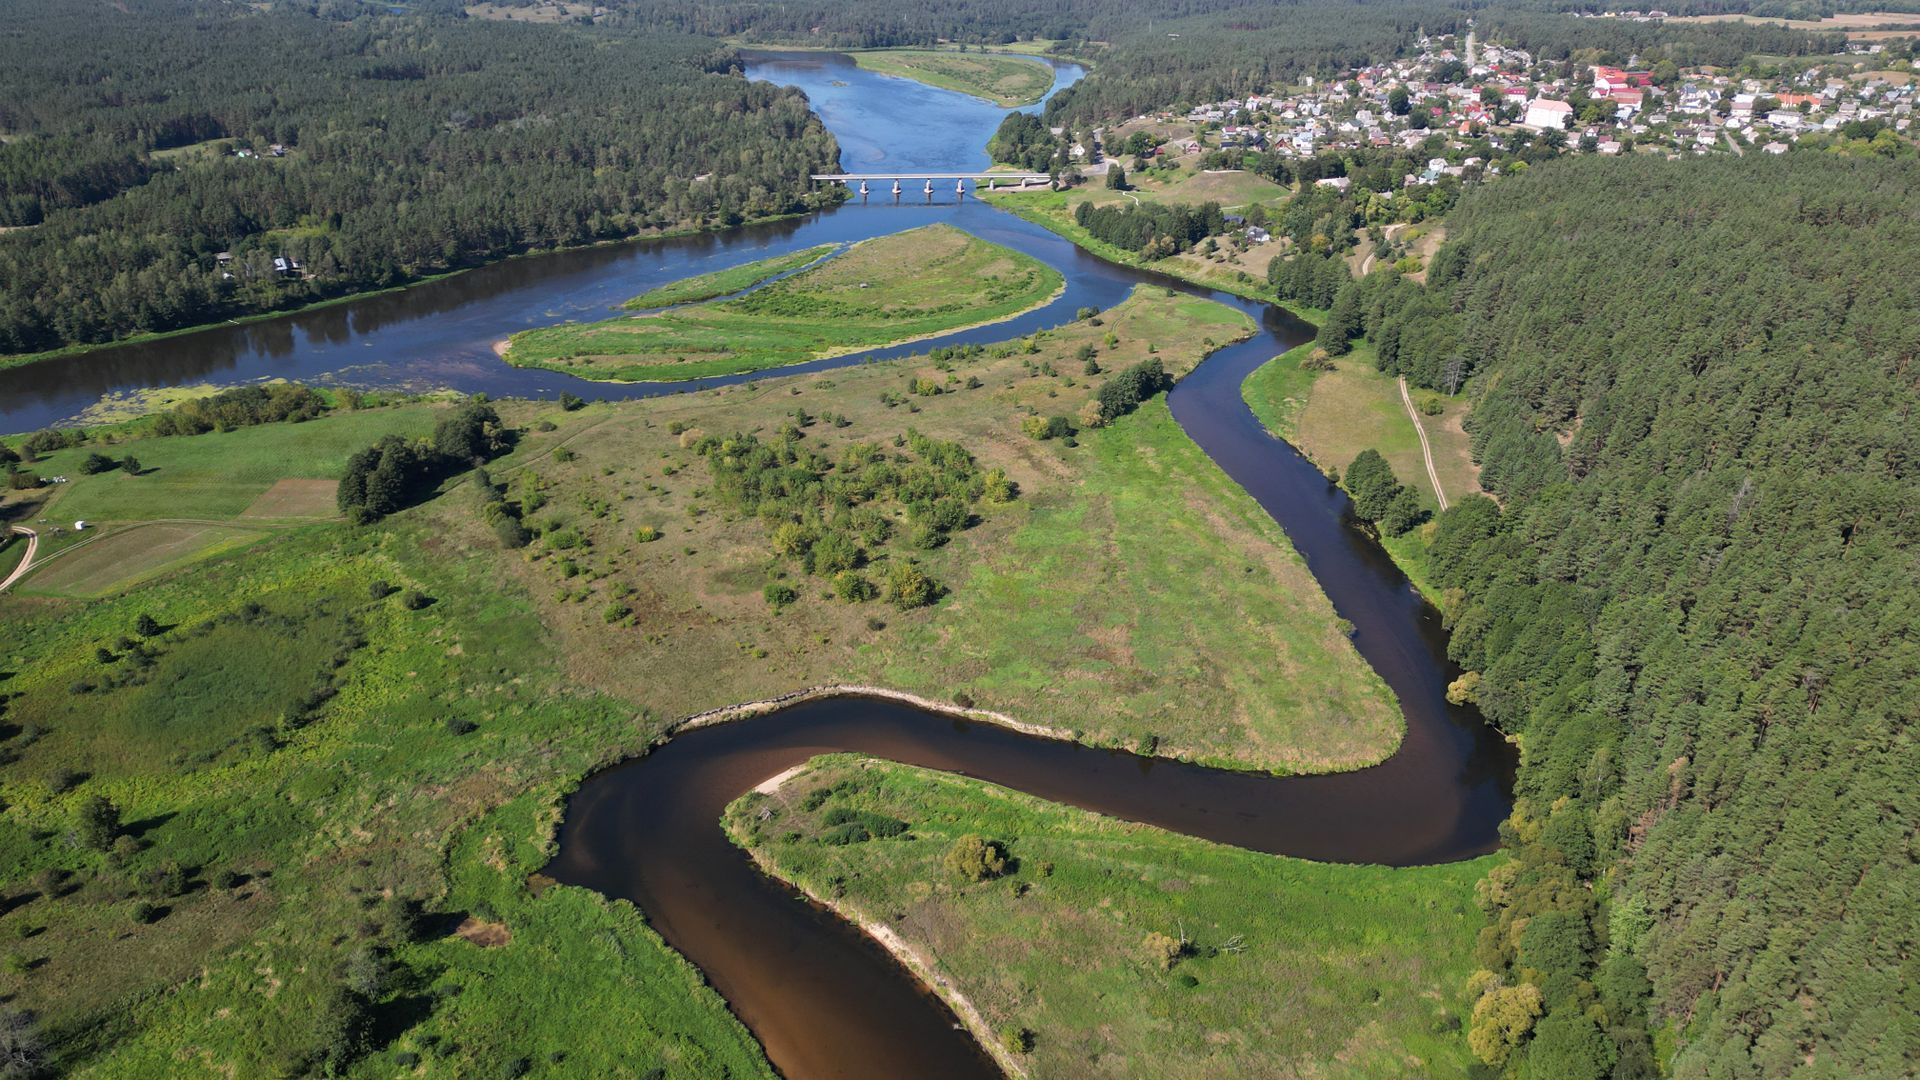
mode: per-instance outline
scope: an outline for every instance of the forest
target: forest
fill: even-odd
[[[1723,157],[1691,161],[1585,158],[1549,163],[1463,198],[1425,288],[1382,274],[1342,291],[1372,336],[1399,335],[1399,358],[1380,341],[1381,364],[1429,387],[1471,373],[1469,432],[1492,499],[1465,498],[1433,525],[1430,556],[1463,678],[1453,689],[1522,743],[1517,806],[1503,833],[1515,859],[1486,879],[1470,1043],[1485,1063],[1558,1078],[1654,1076],[1658,1032],[1676,1035],[1675,1076],[1910,1076],[1920,1045],[1920,917],[1914,717],[1920,714],[1920,626],[1909,594],[1920,573],[1920,435],[1915,423],[1920,287],[1906,267],[1920,234],[1920,176],[1892,162],[1810,155],[1783,163]]]
[[[0,353],[26,353],[174,328],[390,285],[507,254],[787,213],[817,205],[806,175],[835,166],[838,148],[799,92],[738,79],[736,56],[717,42],[634,30],[363,13],[341,21],[293,8],[222,9],[183,0],[139,0],[122,13],[52,0],[25,0],[0,14],[0,226],[27,226],[0,233]]]

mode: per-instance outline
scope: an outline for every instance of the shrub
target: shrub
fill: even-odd
[[[46,1067],[44,1042],[38,1026],[32,1013],[14,1008],[0,1008],[0,1061],[4,1061],[7,1071],[3,1074],[8,1077],[28,1078],[42,1075]]]
[[[777,582],[766,585],[763,590],[763,597],[768,605],[778,610],[795,602],[798,598],[797,590],[786,584]]]
[[[161,916],[161,909],[156,905],[147,901],[138,901],[131,906],[130,915],[135,923],[141,925],[152,924]]]
[[[75,823],[75,834],[80,844],[93,850],[104,851],[111,847],[121,828],[121,814],[119,808],[104,796],[94,795],[85,800],[77,809]]]
[[[140,475],[143,470],[141,463],[133,455],[129,454],[120,462],[120,468],[125,474],[136,476]]]
[[[409,589],[402,594],[401,601],[402,606],[408,610],[422,610],[433,602],[431,597],[416,589]]]
[[[943,857],[943,865],[949,873],[967,882],[976,882],[996,878],[1007,872],[1009,865],[1004,849],[996,842],[970,834],[959,838]]]
[[[396,591],[396,587],[384,580],[376,579],[369,584],[368,590],[370,598],[377,601],[382,599]]]
[[[603,619],[606,623],[611,624],[622,622],[632,615],[633,609],[623,601],[615,600],[610,602],[603,608]]]
[[[554,461],[561,463],[567,463],[576,460],[577,454],[568,447],[562,446],[554,449],[552,456]]]
[[[897,561],[890,565],[886,576],[884,592],[888,600],[903,610],[924,606],[931,604],[937,595],[938,587],[917,565],[907,561]]]
[[[511,514],[503,513],[494,518],[492,529],[496,538],[503,548],[510,550],[517,550],[525,547],[532,540],[532,535],[521,520]]]
[[[841,600],[857,603],[871,599],[877,592],[876,587],[863,576],[853,570],[846,570],[835,574],[832,579],[831,586],[834,593]]]
[[[460,736],[468,734],[476,730],[478,725],[473,721],[465,717],[450,717],[445,722],[446,729],[453,735]]]
[[[143,613],[135,620],[135,631],[143,637],[152,637],[162,633],[162,626],[149,614]]]
[[[1158,931],[1154,931],[1146,935],[1141,945],[1142,954],[1149,963],[1164,970],[1169,970],[1188,953],[1189,947],[1185,941],[1177,939]]]
[[[577,411],[584,407],[586,403],[583,399],[571,393],[563,393],[560,397],[559,401],[562,409],[568,412]]]
[[[210,882],[212,888],[222,891],[229,891],[236,888],[242,883],[243,879],[240,874],[229,868],[223,868],[212,875]]]
[[[656,526],[644,525],[637,528],[635,532],[635,541],[641,543],[651,543],[661,538],[661,532]]]
[[[93,452],[88,454],[79,467],[82,474],[93,475],[103,473],[108,471],[115,467],[115,463],[111,458],[97,452]]]
[[[1036,414],[1023,418],[1021,426],[1022,432],[1029,437],[1038,440],[1045,440],[1064,437],[1072,433],[1071,423],[1063,416],[1042,417]]]
[[[1011,1052],[1024,1055],[1032,1051],[1036,1041],[1034,1033],[1030,1029],[1016,1025],[1008,1025],[1001,1030],[1001,1038],[1003,1045]]]

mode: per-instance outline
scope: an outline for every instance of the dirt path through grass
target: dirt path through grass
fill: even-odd
[[[32,567],[38,544],[38,535],[33,530],[20,526],[13,526],[11,531],[28,536],[27,548],[21,561],[0,585],[0,591],[4,591],[25,574]]]
[[[1449,507],[1449,502],[1439,477],[1425,430],[1410,395],[1405,377],[1400,375],[1397,379],[1399,393],[1407,414],[1411,420],[1420,445],[1426,471],[1440,510],[1445,512]]]

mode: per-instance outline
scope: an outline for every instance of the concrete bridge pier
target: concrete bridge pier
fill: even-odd
[[[933,193],[933,183],[930,177],[926,182],[924,188],[924,194],[930,199]]]
[[[892,186],[892,193],[896,200],[902,195],[902,187],[899,181],[895,180]]]
[[[965,183],[964,179],[957,179],[955,191],[957,200],[964,200],[965,194]]]
[[[863,180],[860,184],[859,193],[864,200],[869,194],[869,188],[867,182]]]

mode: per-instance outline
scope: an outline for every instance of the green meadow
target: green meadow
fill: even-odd
[[[9,496],[16,519],[95,517],[109,526],[60,538],[55,557],[0,599],[0,801],[0,994],[36,1015],[56,1068],[69,1075],[508,1074],[767,1076],[769,1067],[748,1033],[631,906],[539,879],[567,793],[595,768],[643,750],[690,712],[824,683],[863,682],[972,701],[1085,741],[1289,773],[1355,768],[1391,753],[1401,731],[1391,697],[1339,631],[1330,607],[1278,528],[1187,440],[1158,398],[1101,425],[1085,418],[1106,379],[1152,360],[1176,376],[1253,326],[1236,310],[1148,288],[1115,307],[1011,342],[618,405],[497,402],[518,441],[486,469],[532,535],[524,548],[502,543],[474,473],[453,475],[419,505],[357,528],[334,513],[331,474],[380,435],[426,436],[448,406],[415,402],[192,436],[144,437],[140,423],[117,426],[41,462],[73,483]],[[776,542],[777,523],[721,499],[702,438],[740,432],[792,449],[795,463],[863,460],[908,468],[926,439],[954,446],[1005,490],[929,541],[898,502],[877,500],[852,575],[876,583],[907,562],[936,584],[923,605],[894,603],[813,572]],[[1382,989],[1380,1026],[1347,1033],[1359,1063],[1451,1060],[1402,1030],[1444,1024],[1451,998],[1403,1007],[1398,987],[1426,968],[1451,970],[1450,911],[1477,870],[1400,874],[1332,870],[1250,856],[1254,886],[1317,927],[1339,903],[1379,910],[1378,955],[1394,955],[1408,924],[1436,934],[1432,956],[1368,970],[1323,928],[1303,939]],[[1265,978],[1274,1016],[1331,1007],[1287,996],[1293,980],[1334,981],[1294,945],[1270,966],[1232,976],[1212,959],[1185,968],[1248,998]],[[1138,989],[1139,1027],[1085,1053],[1113,1054],[1160,1033],[1171,1002]],[[1155,924],[1177,910],[1198,933],[1219,908],[1154,908],[1131,885],[1113,897]],[[1242,854],[1202,846],[1140,855],[1230,870]],[[81,475],[72,467],[86,452],[138,457],[143,472]],[[1019,1014],[1050,1040],[1099,1009],[1083,1013]],[[1234,925],[1235,934],[1279,934],[1270,912]],[[1304,1055],[1328,1045],[1318,1027],[1282,1049]],[[1443,907],[1425,906],[1451,873],[1462,883]],[[1022,836],[982,809],[975,829]],[[1058,982],[1063,1010],[1085,984]]]
[[[742,291],[769,279],[807,265],[836,250],[838,244],[824,244],[813,247],[686,278],[648,291],[626,301],[621,307],[631,310],[646,310],[702,301]]]
[[[672,381],[759,370],[900,343],[1003,320],[1043,304],[1064,286],[1059,274],[1037,260],[945,225],[933,225],[855,244],[839,256],[738,298],[585,324],[565,324],[514,334],[504,354],[509,363],[552,368],[587,378],[611,381]]]
[[[1006,109],[1036,104],[1046,95],[1054,80],[1053,68],[1037,60],[995,53],[893,49],[850,53],[857,66],[891,76],[909,79],[991,101]]]
[[[749,792],[728,809],[727,829],[760,863],[850,919],[888,927],[974,1005],[990,1033],[1034,1077],[1328,1076],[1469,1076],[1472,1064],[1460,1032],[1470,1004],[1464,990],[1480,920],[1472,888],[1500,856],[1417,870],[1320,864],[1244,851],[1064,807],[976,780],[847,755],[819,758],[769,796]],[[996,844],[1007,866],[980,878],[954,868],[948,854],[968,835]]]

